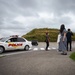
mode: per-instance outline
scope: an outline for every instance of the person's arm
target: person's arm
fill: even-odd
[[[64,32],[63,42],[65,40],[66,36],[66,32]]]
[[[48,35],[48,42],[50,42],[50,37]]]
[[[72,37],[73,35],[73,33],[71,32]]]

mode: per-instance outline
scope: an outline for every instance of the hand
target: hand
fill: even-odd
[[[64,43],[64,38],[63,41]]]

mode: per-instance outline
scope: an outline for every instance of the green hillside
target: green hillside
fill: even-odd
[[[58,29],[53,29],[45,28],[41,28],[39,29],[34,29],[25,35],[21,36],[25,38],[26,38],[26,39],[31,41],[32,40],[38,40],[40,42],[44,42],[45,40],[45,35],[47,31],[49,33],[50,41],[52,42],[56,42],[59,31]],[[75,35],[74,33],[73,40],[75,40]]]

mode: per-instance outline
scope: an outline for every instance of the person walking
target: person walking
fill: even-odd
[[[46,45],[46,49],[44,50],[48,51],[49,44],[49,40],[50,42],[48,31],[46,34],[46,41],[45,39]]]
[[[61,36],[59,44],[59,50],[63,51],[62,52],[61,54],[63,55],[67,55],[67,43],[66,32],[65,25],[63,23],[60,27],[60,32]]]
[[[66,35],[67,39],[67,50],[68,52],[68,47],[70,47],[70,51],[73,51],[71,50],[72,46],[71,43],[72,45],[72,38],[73,34],[69,28]]]

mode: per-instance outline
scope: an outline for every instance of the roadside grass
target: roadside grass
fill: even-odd
[[[5,57],[4,55],[1,55],[0,58]]]
[[[75,52],[73,52],[70,56],[71,59],[75,61]]]

